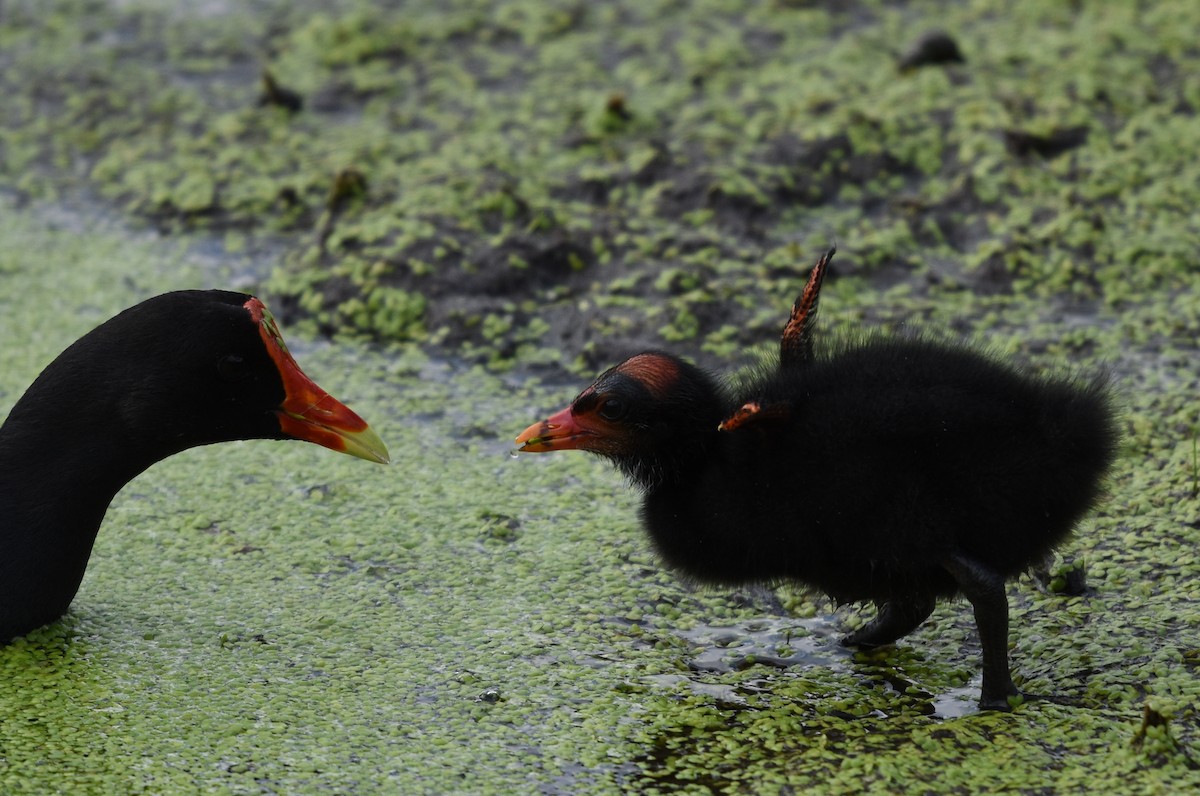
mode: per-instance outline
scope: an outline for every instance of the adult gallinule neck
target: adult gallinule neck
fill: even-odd
[[[1040,378],[976,351],[938,339],[871,336],[814,346],[812,332],[818,292],[831,251],[816,268],[783,333],[779,362],[730,387],[670,354],[641,353],[603,373],[564,410],[527,429],[516,440],[523,452],[583,449],[610,459],[645,491],[640,518],[665,563],[698,581],[723,584],[793,580],[818,588],[840,602],[873,601],[880,610],[874,621],[843,639],[849,645],[873,646],[890,643],[916,628],[932,612],[936,600],[963,593],[974,607],[983,649],[982,707],[1004,709],[1019,695],[1008,667],[1006,581],[1042,559],[1067,538],[1075,524],[1095,503],[1115,454],[1118,434],[1105,379]]]
[[[124,484],[157,461],[191,447],[239,439],[302,439],[373,461],[387,463],[386,447],[364,421],[306,377],[291,357],[270,314],[256,297],[224,291],[180,291],[157,296],[122,312],[72,344],[41,373],[0,426],[0,644],[56,619],[66,611],[81,582],[95,537],[108,505]]]

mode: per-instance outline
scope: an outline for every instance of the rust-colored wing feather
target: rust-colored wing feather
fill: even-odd
[[[803,290],[794,303],[790,317],[781,334],[780,347],[780,367],[784,368],[809,361],[813,355],[812,338],[820,291],[830,261],[837,248],[833,247],[814,265]],[[787,405],[762,405],[755,400],[746,403],[718,425],[718,430],[730,432],[766,421],[786,420],[790,413]]]
[[[818,261],[811,271],[804,289],[794,303],[790,317],[782,332],[780,347],[780,367],[811,360],[813,353],[812,335],[818,306],[819,294],[830,260],[837,250],[834,246]]]

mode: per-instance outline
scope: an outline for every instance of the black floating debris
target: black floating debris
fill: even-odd
[[[932,31],[921,36],[915,44],[901,58],[899,65],[900,71],[910,71],[924,66],[939,65],[950,63],[965,63],[966,60],[954,39],[948,34],[943,31]]]
[[[623,121],[627,121],[631,120],[633,116],[627,105],[625,95],[619,92],[611,94],[607,99],[605,106],[606,112]]]
[[[352,166],[338,170],[325,201],[325,209],[317,233],[317,244],[320,251],[325,252],[327,240],[335,228],[338,217],[353,201],[364,198],[369,190],[367,180],[362,172]]]
[[[1159,711],[1149,704],[1145,704],[1141,726],[1134,733],[1131,746],[1151,758],[1156,766],[1165,765],[1168,759],[1180,763],[1188,769],[1194,771],[1200,770],[1200,762],[1190,756],[1185,745],[1180,742],[1170,730],[1170,716]]]
[[[475,698],[474,702],[481,702],[491,704],[499,703],[503,698],[500,689],[495,687],[489,687],[478,694]]]
[[[263,93],[259,99],[259,106],[266,106],[270,105],[283,108],[293,113],[300,111],[303,107],[303,97],[298,93],[278,83],[269,70],[264,70],[262,74]]]
[[[1086,573],[1086,564],[1083,558],[1064,563],[1053,570],[1047,567],[1035,567],[1032,572],[1034,579],[1045,589],[1052,593],[1064,596],[1081,596],[1088,593]]]
[[[347,167],[338,171],[326,200],[326,209],[332,213],[338,212],[344,208],[347,203],[353,199],[365,197],[368,190],[367,180],[361,171],[353,167]]]
[[[633,114],[628,105],[624,94],[618,92],[610,95],[605,102],[604,112],[600,120],[600,133],[618,133],[627,128],[633,118]]]
[[[1046,158],[1053,158],[1079,146],[1086,142],[1088,135],[1088,129],[1085,125],[1055,130],[1047,135],[1040,135],[1018,130],[1004,130],[1004,138],[1006,147],[1013,156],[1022,157],[1033,154]]]

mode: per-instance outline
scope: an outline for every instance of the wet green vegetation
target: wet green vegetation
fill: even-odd
[[[0,652],[0,792],[232,792],[869,792],[1179,792],[1200,784],[1200,509],[1197,468],[1200,300],[1198,16],[1195,3],[572,2],[218,3],[187,12],[172,3],[54,0],[0,5],[0,416],[60,348],[124,306],[163,290],[201,285],[250,288],[269,299],[302,366],[381,431],[397,464],[385,470],[301,444],[246,443],[195,450],[157,465],[120,494],[102,529],[87,579],[68,619]],[[1008,715],[974,713],[979,649],[966,604],[946,605],[895,649],[859,656],[837,648],[827,601],[794,591],[693,591],[659,568],[636,525],[636,498],[605,465],[582,456],[510,461],[509,440],[627,349],[657,344],[733,369],[773,342],[808,266],[831,241],[840,248],[821,306],[824,330],[914,324],[949,330],[1040,369],[1110,367],[1122,399],[1126,440],[1109,497],[1045,577],[1010,585],[1014,673],[1023,689],[1070,700],[1027,703]],[[898,68],[920,36],[940,27],[956,41],[966,62]],[[862,621],[851,606],[835,612],[835,625]]]
[[[220,232],[235,249],[249,236],[279,235],[286,251],[270,285],[292,317],[312,318],[323,330],[354,328],[383,339],[431,341],[492,364],[565,363],[590,370],[629,345],[680,343],[718,359],[765,338],[814,254],[835,239],[843,251],[834,273],[848,293],[880,288],[899,295],[874,314],[903,321],[917,312],[971,312],[1022,296],[1044,302],[1121,308],[1147,293],[1186,287],[1197,231],[1193,210],[1200,93],[1189,3],[943,3],[667,2],[590,4],[536,0],[309,4],[260,3],[254,12],[185,13],[168,4],[8,3],[4,28],[5,176],[25,196],[48,197],[80,184],[163,229]],[[899,70],[900,55],[934,26],[952,31],[966,62]]]

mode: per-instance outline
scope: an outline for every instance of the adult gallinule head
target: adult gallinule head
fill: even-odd
[[[125,483],[157,461],[191,447],[239,439],[302,439],[373,461],[388,462],[385,445],[363,420],[311,381],[292,359],[269,312],[256,297],[224,291],[180,291],[157,296],[122,312],[72,344],[41,373],[0,426],[0,643],[54,620],[65,612],[80,584],[100,522],[114,495]]]
[[[820,589],[839,602],[873,601],[878,617],[843,640],[847,645],[886,645],[915,629],[932,612],[936,600],[962,593],[973,604],[983,650],[982,707],[1004,709],[1021,694],[1011,680],[1007,654],[1008,612],[1004,582],[1041,560],[1062,542],[1099,497],[1119,439],[1105,378],[1040,378],[974,350],[939,339],[866,336],[814,348],[812,335],[818,292],[832,250],[816,267],[783,333],[779,363],[731,386],[672,355],[654,351],[635,355],[603,373],[564,410],[527,429],[516,440],[523,452],[581,449],[609,458],[645,492],[640,517],[661,558],[693,580],[722,584],[792,580]]]

